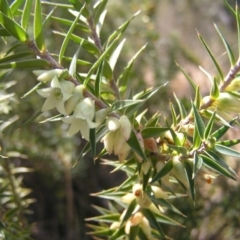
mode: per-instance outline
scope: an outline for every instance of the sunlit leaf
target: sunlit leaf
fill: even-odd
[[[25,3],[25,4],[22,15],[21,21],[21,25],[23,28],[23,29],[27,30],[29,22],[29,20],[31,12],[32,0],[26,0]]]
[[[121,110],[130,106],[137,105],[135,104],[140,104],[144,101],[142,100],[119,100],[121,101],[116,101],[112,104],[111,109],[111,111],[114,111]]]
[[[163,177],[169,173],[170,173],[173,168],[173,164],[172,160],[169,160],[164,166],[153,178],[151,182],[152,183],[153,183],[159,180]]]
[[[217,144],[216,143],[215,148],[219,153],[229,156],[231,156],[235,157],[240,158],[240,152],[237,151],[226,146],[220,145],[221,144]]]
[[[51,67],[51,64],[47,61],[43,59],[28,59],[30,60],[14,61],[16,62],[4,63],[0,64],[0,69],[8,69],[19,68],[23,69],[34,68]]]
[[[193,114],[194,112],[195,125],[202,140],[204,138],[204,134],[205,128],[203,121],[194,104],[192,102]]]
[[[157,137],[161,135],[163,133],[169,130],[169,128],[163,127],[146,127],[148,128],[144,128],[141,132],[142,136],[145,140],[145,138]]]
[[[200,155],[198,155],[195,151],[193,161],[193,171],[192,178],[194,179],[196,176],[197,172],[201,169],[203,161]]]
[[[10,7],[10,9],[13,15],[15,15],[15,14],[18,10],[23,4],[26,0],[17,0],[13,1]]]
[[[135,133],[133,132],[135,131],[132,131],[129,139],[127,142],[130,147],[131,147],[133,151],[137,153],[143,160],[147,161],[147,159],[143,150],[141,147],[137,137]]]
[[[1,12],[0,13],[0,23],[11,35],[17,39],[22,42],[27,42],[25,41],[29,40],[29,37],[25,30],[17,23],[11,19]]]

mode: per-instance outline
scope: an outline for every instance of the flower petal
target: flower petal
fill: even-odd
[[[68,131],[68,136],[71,136],[77,133],[80,129],[81,123],[80,119],[78,119],[74,118],[70,127]]]
[[[49,96],[45,101],[42,107],[42,111],[47,111],[54,108],[56,105],[56,101],[53,97]]]

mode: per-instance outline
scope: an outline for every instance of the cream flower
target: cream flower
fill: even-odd
[[[66,81],[63,80],[59,82],[58,78],[56,76],[52,79],[51,83],[51,87],[49,88],[41,89],[37,90],[38,94],[45,98],[46,98],[46,100],[43,105],[42,107],[42,111],[47,111],[56,107],[57,110],[62,114],[67,115],[64,104],[66,100],[68,100],[72,95],[75,86],[72,82]]]
[[[83,137],[88,141],[89,141],[89,135],[90,129],[95,128],[100,124],[93,122],[94,117],[95,113],[95,107],[94,102],[91,98],[86,98],[77,104],[77,105],[72,116],[62,118],[62,121],[71,125],[68,131],[68,135],[71,136],[75,134],[79,131],[80,131]]]

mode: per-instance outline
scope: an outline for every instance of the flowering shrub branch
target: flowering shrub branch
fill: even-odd
[[[137,54],[132,58],[116,80],[114,74],[115,67],[125,41],[121,39],[126,29],[136,14],[110,35],[103,45],[96,26],[104,23],[106,1],[102,0],[93,5],[88,1],[71,0],[67,8],[75,19],[72,23],[67,33],[54,32],[64,37],[57,61],[46,49],[43,31],[41,1],[36,0],[34,16],[34,40],[30,39],[27,29],[26,24],[30,15],[26,12],[31,1],[27,1],[21,13],[22,18],[20,23],[16,22],[8,2],[3,0],[0,15],[0,23],[6,35],[14,38],[34,52],[36,58],[19,61],[14,53],[10,63],[7,57],[1,59],[0,68],[4,69],[23,68],[35,69],[34,73],[41,85],[49,83],[50,87],[39,89],[39,84],[28,93],[36,92],[46,100],[40,110],[44,112],[54,109],[59,113],[50,119],[59,120],[69,125],[67,134],[71,136],[80,132],[82,136],[87,142],[81,153],[80,158],[91,150],[94,159],[99,158],[106,164],[114,167],[114,171],[125,171],[127,178],[120,186],[94,194],[96,196],[115,202],[116,207],[110,209],[101,209],[101,215],[87,220],[97,221],[100,225],[90,225],[92,235],[114,239],[129,237],[129,239],[167,239],[162,229],[161,224],[170,224],[183,227],[181,223],[177,222],[166,215],[167,210],[171,210],[182,217],[186,217],[171,204],[171,199],[188,195],[196,202],[195,189],[195,180],[198,176],[202,176],[208,184],[219,175],[223,175],[232,179],[237,180],[237,174],[226,164],[223,155],[240,157],[240,153],[231,147],[239,143],[240,140],[220,140],[238,119],[231,115],[238,113],[240,98],[240,79],[238,75],[240,68],[240,62],[236,61],[228,44],[216,27],[226,49],[232,67],[225,78],[220,67],[207,44],[199,34],[200,40],[211,58],[217,70],[216,77],[206,73],[212,85],[208,96],[201,96],[199,88],[185,72],[180,68],[193,88],[195,97],[190,110],[186,110],[184,104],[175,95],[176,105],[170,104],[171,119],[166,121],[164,126],[160,123],[161,115],[157,113],[148,119],[142,107],[145,102],[160,91],[166,84],[155,88],[151,88],[135,94],[128,91],[131,86],[129,75],[134,61],[145,47],[141,48]],[[78,72],[78,61],[83,61],[77,56],[81,47],[87,50],[95,57],[95,63],[89,63],[89,69],[88,73]],[[68,71],[62,65],[62,61],[66,56],[65,51],[70,39],[74,40],[78,49],[72,58]],[[89,33],[90,40],[82,38],[73,33],[80,22]],[[104,146],[100,152],[96,153],[96,142],[102,142]],[[237,7],[236,10],[231,9],[239,23],[239,12]],[[112,155],[118,156],[118,161],[102,159],[108,158],[112,159]],[[67,19],[62,19],[62,24],[68,24]],[[174,184],[179,184],[179,190],[175,190]],[[52,4],[60,8],[65,8],[60,4]],[[238,23],[238,32],[240,28]]]

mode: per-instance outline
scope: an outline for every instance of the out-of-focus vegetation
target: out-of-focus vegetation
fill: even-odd
[[[79,154],[85,142],[77,135],[73,138],[67,137],[67,126],[59,122],[50,122],[38,123],[53,115],[47,112],[25,126],[24,124],[40,109],[43,103],[36,92],[24,97],[25,93],[36,85],[36,78],[31,71],[14,70],[6,75],[1,70],[0,85],[0,97],[15,92],[15,96],[8,96],[7,102],[0,102],[0,130],[5,130],[0,134],[2,151],[1,166],[1,176],[8,174],[12,166],[22,168],[19,173],[12,173],[12,183],[0,182],[0,190],[5,187],[16,188],[17,193],[31,192],[26,199],[25,206],[20,206],[21,210],[18,214],[23,214],[23,224],[28,221],[32,238],[38,240],[73,239],[86,240],[94,238],[88,235],[84,219],[97,215],[92,205],[107,207],[108,203],[89,194],[110,188],[119,184],[125,179],[125,175],[120,173],[108,174],[112,169],[100,163],[87,155],[76,163]],[[204,50],[197,36],[195,29],[202,35],[211,48],[223,68],[227,72],[229,68],[227,56],[220,40],[217,35],[212,22],[216,23],[235,51],[237,34],[235,18],[226,10],[223,2],[215,0],[209,1],[146,0],[142,1],[134,0],[110,0],[107,6],[108,12],[101,36],[103,40],[136,11],[141,10],[141,14],[135,19],[127,30],[125,36],[127,40],[116,68],[116,76],[121,71],[128,61],[144,44],[149,43],[135,63],[131,73],[132,91],[136,93],[147,86],[157,86],[169,81],[168,87],[145,104],[149,115],[160,110],[167,118],[169,114],[168,105],[173,99],[173,91],[179,97],[184,99],[190,96],[194,97],[188,84],[183,75],[176,66],[176,62],[182,66],[201,87],[204,95],[210,88],[207,78],[198,67],[199,65],[214,75],[214,67],[208,55]],[[175,239],[219,239],[240,239],[240,233],[240,206],[239,197],[240,185],[223,177],[220,177],[211,184],[206,184],[206,179],[198,180],[199,189],[196,194],[198,198],[195,206],[189,198],[176,199],[173,203],[188,217],[184,220],[173,217],[187,227],[184,229],[176,226],[162,225],[164,232]],[[54,35],[52,31],[67,31],[63,26],[50,19],[45,24],[47,44],[49,51],[57,54],[63,40],[61,36]],[[57,8],[54,12],[54,16],[64,17],[73,20],[73,16],[66,12],[62,12]],[[93,57],[82,49],[79,54],[85,59],[91,61]],[[43,4],[43,12],[47,14],[54,8],[47,4]],[[5,39],[3,36],[0,47],[0,56],[4,53],[6,48],[4,44]],[[238,172],[239,164],[229,159],[229,164]],[[76,50],[74,47],[67,47],[67,55],[72,56]],[[17,204],[17,196],[12,196],[11,201]],[[5,210],[0,208],[0,217],[4,216]],[[4,122],[11,120],[11,125],[5,127]],[[83,37],[87,34],[80,30],[78,34]],[[0,196],[1,202],[9,200]],[[7,221],[2,218],[1,222],[7,225]],[[8,78],[14,81],[12,85],[8,82]],[[88,66],[81,66],[81,72]],[[233,6],[235,1],[229,1]],[[16,49],[16,53],[23,49]],[[13,235],[12,239],[19,239]],[[68,62],[63,63],[68,66]],[[231,134],[240,134],[236,132]]]

